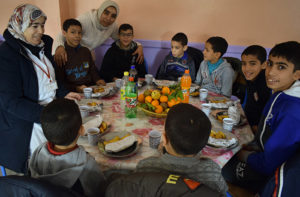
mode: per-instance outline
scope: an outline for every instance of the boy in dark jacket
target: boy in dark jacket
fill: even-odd
[[[78,146],[77,143],[79,136],[84,134],[84,128],[82,125],[82,120],[78,106],[74,101],[65,99],[58,99],[53,101],[44,108],[41,117],[41,122],[44,134],[48,141],[37,148],[30,159],[29,166],[32,177],[48,181],[54,184],[63,186],[74,190],[87,196],[99,196],[103,195],[105,191],[106,183],[104,176],[99,166],[94,159],[86,152],[82,146]]]
[[[228,164],[223,168],[222,173],[226,180],[232,183],[248,189],[257,192],[262,188],[270,176],[272,176],[277,168],[294,155],[300,147],[300,118],[299,114],[300,106],[300,43],[293,41],[277,44],[270,52],[269,59],[265,71],[267,86],[273,90],[273,94],[265,106],[256,136],[255,141],[242,149],[237,155],[230,160]]]
[[[167,186],[170,182],[177,185],[177,180],[181,176],[187,179],[203,184],[220,195],[225,195],[227,190],[227,186],[222,176],[220,167],[210,159],[199,158],[199,153],[206,144],[210,135],[211,127],[210,121],[204,113],[199,109],[189,104],[180,103],[172,107],[168,113],[165,124],[165,131],[163,134],[163,138],[164,154],[160,157],[150,157],[139,162],[136,169],[137,173],[161,173],[162,178],[166,172],[174,176],[161,183],[155,182],[156,178],[153,179],[146,176],[141,180],[123,177],[116,180],[108,187],[107,194],[109,196],[117,196],[117,194],[121,194],[125,196],[131,192],[136,192],[136,196],[160,196],[159,194],[170,193],[171,186]],[[164,187],[168,191],[162,191]],[[190,190],[185,192],[188,193],[194,190]],[[183,186],[187,188],[188,184]],[[147,187],[153,188],[148,190]]]
[[[183,33],[176,33],[178,34],[174,35],[171,41],[171,53],[165,57],[164,61],[163,61],[158,70],[156,78],[159,79],[163,79],[177,81],[179,76],[180,78],[184,73],[186,69],[190,69],[190,75],[193,82],[195,79],[196,73],[195,69],[194,60],[190,57],[186,51],[188,47],[187,44],[188,44],[188,40],[187,36]]]
[[[251,127],[253,132],[256,133],[258,124],[264,107],[268,100],[271,94],[271,90],[267,87],[266,82],[265,76],[266,58],[267,54],[265,49],[262,47],[257,45],[253,45],[246,48],[243,52],[241,57],[242,61],[242,71],[247,83],[246,89],[246,93],[244,99],[243,106],[246,116]]]
[[[132,55],[136,50],[138,46],[136,42],[133,39],[133,27],[129,24],[122,24],[119,28],[119,40],[115,41],[112,45],[107,51],[104,57],[100,71],[100,76],[104,78],[106,82],[110,82],[114,81],[119,78],[122,78],[125,71],[129,71],[131,65],[135,65],[138,73],[138,77],[144,78],[145,74],[147,74],[145,65],[144,63],[138,64],[137,59],[137,55]]]
[[[62,67],[58,67],[58,78],[64,83],[65,87],[72,91],[83,92],[83,89],[88,86],[95,85],[105,85],[104,80],[100,79],[100,77],[97,70],[90,51],[89,49],[80,45],[81,37],[82,39],[82,28],[81,24],[78,20],[74,19],[67,19],[63,25],[63,35],[66,39],[64,46],[67,53],[68,59],[66,63]]]

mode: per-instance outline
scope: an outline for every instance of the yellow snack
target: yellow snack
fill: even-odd
[[[212,130],[211,129],[210,137],[217,139],[226,139],[226,135],[221,131],[214,132],[216,131]]]
[[[119,136],[115,136],[113,139],[106,141],[103,142],[104,145],[108,145],[107,144],[119,141],[131,135],[132,134],[128,133],[126,135],[120,138]]]

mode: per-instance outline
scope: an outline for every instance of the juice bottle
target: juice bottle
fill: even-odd
[[[122,85],[120,90],[121,92],[121,102],[125,102],[125,88],[128,82],[129,73],[130,72],[126,71],[125,70],[124,75],[122,79]]]
[[[181,88],[183,95],[183,101],[181,102],[185,103],[189,103],[190,85],[191,87],[191,78],[189,72],[189,70],[185,70],[185,71],[184,75],[181,78]]]
[[[125,99],[126,103],[125,108],[125,116],[128,118],[136,118],[137,112],[137,89],[136,84],[133,77],[129,77],[129,80],[126,86],[125,91]]]

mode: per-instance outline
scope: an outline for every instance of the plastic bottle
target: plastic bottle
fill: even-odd
[[[124,104],[125,100],[125,88],[128,82],[129,75],[128,77],[129,73],[130,72],[126,71],[125,70],[124,75],[122,79],[122,85],[120,90],[121,94],[121,102],[123,102]]]
[[[131,65],[131,68],[129,72],[129,76],[134,78],[134,82],[136,82],[137,84],[138,80],[138,73],[135,67],[135,65]]]
[[[137,112],[137,89],[136,84],[133,77],[129,77],[129,80],[126,86],[125,91],[125,99],[126,103],[125,108],[125,116],[128,118],[136,118]]]
[[[183,95],[183,101],[181,102],[185,103],[189,103],[189,98],[191,83],[191,78],[189,72],[189,70],[185,70],[185,71],[184,75],[181,78],[181,88]]]

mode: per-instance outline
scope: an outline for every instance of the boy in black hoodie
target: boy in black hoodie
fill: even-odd
[[[244,76],[247,81],[246,93],[243,104],[243,107],[249,123],[254,133],[257,131],[257,127],[263,110],[265,105],[269,98],[271,94],[271,90],[267,87],[266,82],[265,76],[266,58],[267,54],[265,49],[258,45],[251,45],[244,50],[241,57],[242,61],[242,71]]]
[[[135,65],[138,72],[138,77],[143,77],[147,73],[144,62],[142,64],[138,64],[136,60],[137,60],[137,55],[132,55],[138,47],[137,43],[133,39],[133,27],[128,24],[122,24],[119,28],[119,40],[115,41],[112,45],[107,51],[104,57],[100,71],[100,76],[105,79],[106,82],[110,82],[114,81],[119,78],[122,78],[125,71],[129,71],[131,65]]]

